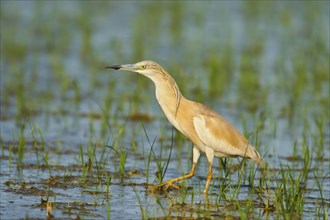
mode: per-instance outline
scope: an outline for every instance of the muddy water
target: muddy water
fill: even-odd
[[[304,191],[303,210],[293,217],[322,218],[322,209],[329,210],[330,185],[329,172],[329,115],[324,106],[328,106],[328,74],[317,74],[326,68],[322,49],[329,51],[329,5],[317,4],[272,3],[248,5],[242,2],[228,3],[168,3],[102,2],[96,4],[75,2],[1,1],[1,148],[0,219],[30,218],[43,220],[47,215],[47,201],[52,205],[48,215],[56,218],[113,219],[136,219],[152,217],[222,218],[239,216],[276,219],[284,216],[274,206],[274,192],[279,189],[283,181],[282,170],[289,167],[295,180],[306,170],[305,151],[309,149],[308,180],[300,187]],[[242,172],[238,171],[241,160],[229,160],[225,168],[220,160],[214,160],[214,180],[207,199],[201,192],[205,183],[207,164],[205,157],[200,158],[195,177],[181,185],[182,190],[158,193],[147,191],[146,186],[159,182],[158,165],[164,169],[170,156],[164,180],[177,177],[191,169],[191,144],[175,131],[166,120],[156,102],[151,82],[134,74],[105,71],[104,67],[111,64],[135,62],[146,58],[157,60],[171,73],[186,96],[203,102],[220,112],[251,140],[269,163],[268,184],[270,195],[262,198],[254,190],[263,179],[261,171],[247,161]],[[214,65],[231,73],[228,85],[222,85],[226,90],[211,91],[210,61],[214,57],[220,57]],[[256,171],[255,181],[252,185],[248,179],[250,171]],[[306,53],[314,54],[320,54],[316,59],[299,55]],[[306,77],[299,79],[296,72],[305,73]],[[269,207],[265,207],[265,197],[269,200]],[[242,74],[251,74],[245,79]],[[240,179],[242,173],[247,174]]]

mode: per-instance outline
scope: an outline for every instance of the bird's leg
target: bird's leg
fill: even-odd
[[[208,190],[212,177],[213,173],[212,172],[212,164],[213,163],[209,164],[209,168],[207,178],[206,184],[203,192],[205,194],[207,194]]]
[[[170,180],[163,183],[159,184],[155,186],[148,187],[154,190],[160,189],[164,187],[165,191],[166,190],[170,187],[177,189],[179,189],[179,187],[174,185],[174,183],[178,182],[185,179],[188,179],[194,176],[195,171],[196,167],[196,165],[198,161],[200,154],[200,152],[198,148],[194,146],[193,151],[193,163],[191,171],[187,174],[183,176],[176,178]]]
[[[206,147],[206,152],[205,150],[206,155],[209,165],[208,173],[207,178],[206,184],[203,192],[205,194],[207,194],[211,179],[212,179],[212,164],[214,157],[214,150],[208,147]]]
[[[170,187],[177,189],[181,189],[177,186],[173,184],[175,183],[185,179],[188,179],[194,176],[196,165],[196,163],[193,163],[191,171],[187,174],[183,176],[172,179],[163,183],[159,184],[155,186],[151,186],[151,188],[155,189],[159,189],[164,187],[165,191],[166,190]]]

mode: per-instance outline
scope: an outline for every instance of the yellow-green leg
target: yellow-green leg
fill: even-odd
[[[212,172],[212,164],[213,163],[209,164],[209,168],[207,178],[206,184],[203,192],[205,194],[207,194],[210,183],[211,182],[213,173]]]
[[[170,187],[177,189],[179,189],[179,187],[173,184],[180,181],[181,181],[185,179],[188,179],[194,176],[195,171],[196,167],[196,163],[193,163],[191,171],[187,174],[183,176],[176,178],[170,180],[160,184],[153,186],[149,186],[149,188],[151,188],[153,190],[163,189],[166,190]]]
[[[208,189],[212,178],[212,164],[214,157],[214,150],[208,147],[206,147],[205,151],[209,166],[207,178],[206,184],[203,192],[204,194],[204,195],[208,193]]]

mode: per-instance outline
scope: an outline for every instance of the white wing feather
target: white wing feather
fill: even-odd
[[[241,147],[242,146],[233,146],[226,140],[220,137],[214,136],[216,132],[211,129],[215,127],[208,127],[206,121],[205,117],[202,115],[200,115],[198,116],[193,117],[193,122],[195,130],[198,136],[205,145],[211,148],[215,151],[215,153],[221,154],[224,156],[229,156],[227,157],[236,156],[244,156],[245,152],[242,152]]]

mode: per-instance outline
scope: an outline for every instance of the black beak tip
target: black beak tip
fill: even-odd
[[[104,67],[107,69],[113,69],[118,70],[122,67],[119,65],[112,65],[114,66],[110,66]]]

